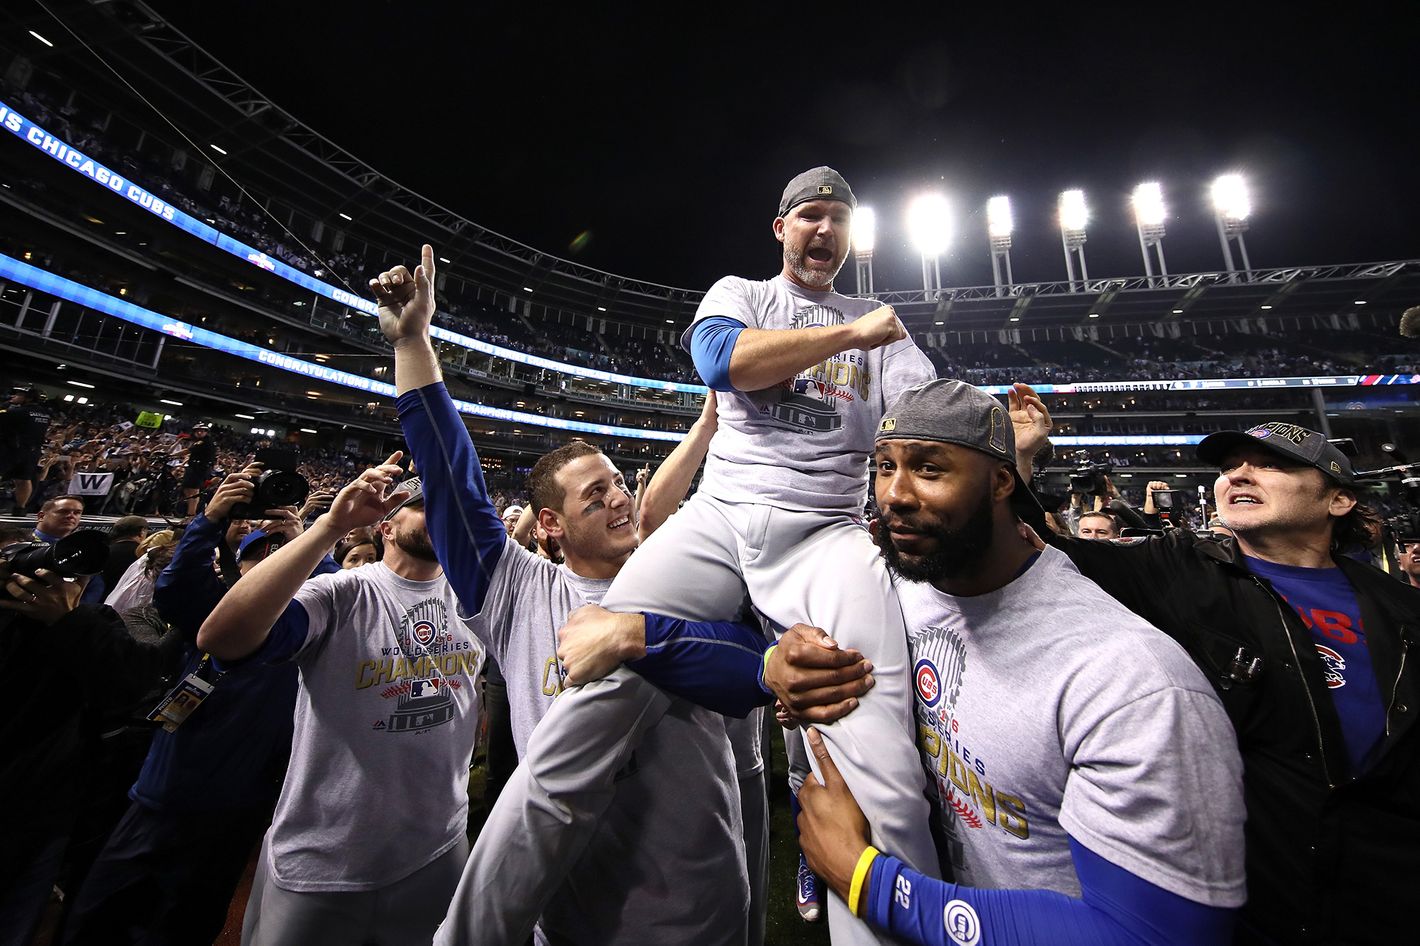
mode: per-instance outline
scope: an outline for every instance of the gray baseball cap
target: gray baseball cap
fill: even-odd
[[[794,207],[802,203],[819,199],[843,201],[856,210],[856,199],[845,179],[835,170],[825,165],[801,173],[793,178],[785,188],[779,205],[778,216],[783,217]]]
[[[416,476],[408,478],[400,483],[396,490],[409,490],[411,495],[384,516],[382,521],[389,521],[401,510],[412,505],[423,504],[422,486],[420,478]]]
[[[1317,469],[1341,485],[1355,486],[1354,470],[1348,457],[1321,433],[1289,423],[1281,422],[1267,422],[1243,431],[1221,431],[1207,436],[1197,445],[1196,453],[1201,460],[1214,465],[1221,464],[1229,451],[1241,445],[1257,446],[1283,457]]]
[[[1039,532],[1045,528],[1044,509],[1016,469],[1014,430],[1007,411],[996,398],[965,382],[948,379],[938,379],[906,389],[882,416],[876,436],[876,442],[894,439],[931,441],[954,444],[976,450],[1009,465],[1015,482],[1011,503],[1018,516]]]

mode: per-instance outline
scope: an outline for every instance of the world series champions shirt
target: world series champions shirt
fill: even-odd
[[[937,377],[928,359],[909,338],[869,351],[841,351],[774,387],[752,392],[717,392],[718,429],[710,442],[701,489],[713,498],[732,503],[761,503],[791,510],[861,513],[867,496],[867,459],[873,447],[877,425],[886,409],[903,390]],[[787,330],[847,324],[881,307],[877,301],[803,289],[780,275],[766,281],[724,277],[708,290],[681,342],[688,349],[695,323],[716,316],[734,319],[752,329]]]
[[[299,588],[292,606],[304,610],[309,625],[304,637],[275,630],[253,658],[264,663],[293,658],[300,670],[290,763],[269,836],[271,876],[280,887],[295,891],[339,892],[376,889],[405,878],[450,849],[466,830],[468,769],[478,729],[478,698],[473,685],[484,661],[484,650],[458,614],[456,596],[443,576],[431,581],[409,581],[379,562],[312,578]]]
[[[897,582],[910,639],[918,744],[948,841],[943,860],[959,885],[1000,889],[1047,889],[1077,898],[1082,890],[1071,860],[1068,836],[1117,866],[1165,890],[1201,904],[1231,908],[1244,902],[1242,768],[1232,727],[1209,683],[1178,644],[1119,604],[1081,574],[1062,552],[1048,547],[1022,575],[998,591],[971,597],[950,596],[927,583]]]

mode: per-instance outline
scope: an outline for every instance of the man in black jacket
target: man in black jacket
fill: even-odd
[[[1095,543],[1052,534],[1048,540],[1068,554],[1085,576],[1181,643],[1210,678],[1234,723],[1245,768],[1248,902],[1242,913],[1237,943],[1394,943],[1415,941],[1414,895],[1420,888],[1420,736],[1414,723],[1420,703],[1413,650],[1420,641],[1420,591],[1339,553],[1366,533],[1350,462],[1319,433],[1285,423],[1266,423],[1248,430],[1210,435],[1198,447],[1199,458],[1220,468],[1214,493],[1219,515],[1236,537],[1204,537],[1182,529],[1151,538]],[[1049,431],[1049,417],[1035,418],[1035,436],[1024,435],[1031,422],[1014,415],[1020,456],[1030,456]]]

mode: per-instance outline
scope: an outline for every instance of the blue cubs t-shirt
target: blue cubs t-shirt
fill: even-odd
[[[1276,591],[1295,609],[1310,632],[1325,669],[1325,680],[1340,719],[1353,777],[1364,770],[1368,756],[1383,734],[1385,723],[1385,705],[1372,664],[1354,590],[1339,568],[1316,568],[1282,565],[1244,556],[1249,571],[1269,580]]]

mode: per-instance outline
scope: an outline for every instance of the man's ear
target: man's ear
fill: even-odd
[[[776,217],[772,225],[773,231],[777,240],[782,243],[784,242],[785,220],[783,217]]]
[[[1335,491],[1330,502],[1328,511],[1331,516],[1342,517],[1349,513],[1359,503],[1356,494],[1347,488],[1342,488]]]
[[[566,533],[561,516],[548,507],[544,507],[537,512],[537,523],[547,535],[553,538],[560,538]]]
[[[994,468],[992,483],[992,497],[995,502],[1002,501],[1012,494],[1015,487],[1015,479],[1013,468],[1003,465],[999,465]]]

